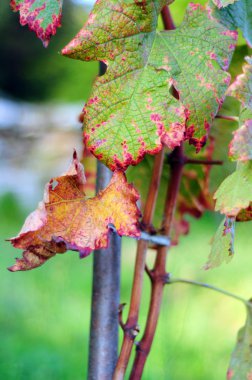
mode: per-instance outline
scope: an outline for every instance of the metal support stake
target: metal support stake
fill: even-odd
[[[88,380],[111,380],[117,359],[118,351],[118,311],[120,299],[120,268],[121,246],[121,238],[113,231],[110,237],[110,243],[108,249],[98,250],[94,251],[93,272],[92,307],[91,316],[90,337],[89,352],[89,357]],[[111,178],[112,174],[108,168],[98,161],[97,166],[97,181],[96,188],[97,192],[107,186]],[[106,67],[103,63],[100,63],[100,75],[104,74]]]

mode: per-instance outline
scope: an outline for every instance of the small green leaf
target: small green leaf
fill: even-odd
[[[238,333],[236,346],[232,354],[230,363],[229,368],[227,374],[227,380],[252,380],[252,303],[251,307],[247,306],[247,317],[245,325],[240,329]]]
[[[87,60],[101,60],[107,64],[107,73],[96,80],[91,97],[85,106],[84,127],[85,141],[90,151],[113,170],[119,167],[125,169],[130,165],[139,163],[146,153],[155,154],[165,145],[172,149],[186,137],[198,150],[205,144],[209,128],[223,100],[230,77],[225,71],[228,67],[236,41],[236,32],[231,32],[213,18],[210,11],[197,4],[190,3],[183,24],[174,31],[156,31],[158,14],[167,1],[155,0],[145,0],[144,6],[132,1],[119,3],[115,0],[97,2],[84,27],[70,43],[63,49],[62,54],[76,59]],[[177,91],[179,100],[173,96],[173,86]]]
[[[52,35],[56,34],[57,27],[61,27],[61,22],[62,4],[63,0],[11,0],[10,4],[14,12],[15,11],[20,11],[20,21],[21,25],[28,25],[31,30],[35,31],[37,35],[42,41],[46,48]]]
[[[233,257],[234,253],[234,241],[235,219],[226,217],[220,224],[212,240],[212,244],[210,254],[207,262],[203,268],[207,270],[220,266],[223,262],[229,263]]]
[[[248,208],[252,201],[252,161],[249,161],[245,163],[238,163],[237,170],[225,179],[220,186],[214,195],[214,199],[216,199],[216,203],[215,210],[221,212],[221,213],[231,217],[235,217],[244,209]]]

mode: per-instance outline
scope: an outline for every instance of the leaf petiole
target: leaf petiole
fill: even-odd
[[[237,295],[233,293],[217,287],[210,284],[205,283],[192,280],[188,279],[180,278],[173,278],[169,277],[167,280],[167,284],[182,283],[186,284],[193,285],[210,289],[217,292],[221,293],[227,296],[235,299],[242,302],[243,303],[247,306],[251,308],[252,308],[252,302],[249,301],[244,298]]]

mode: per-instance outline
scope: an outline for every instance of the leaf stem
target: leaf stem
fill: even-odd
[[[223,294],[227,296],[240,301],[246,305],[247,306],[252,307],[252,304],[247,300],[233,293],[217,287],[210,284],[200,282],[192,280],[181,278],[172,278],[168,276],[167,280],[167,284],[181,283],[193,285],[195,286],[207,288],[212,290]]]
[[[216,118],[221,119],[222,119],[230,121],[239,122],[239,117],[234,116],[230,116],[219,114],[218,115],[217,113]]]
[[[166,262],[168,247],[158,245],[156,258],[153,270],[146,268],[151,280],[151,297],[145,330],[142,338],[137,347],[136,354],[131,373],[130,380],[138,380],[141,378],[146,360],[150,350],[154,337],[160,312],[160,310],[164,286],[167,280],[166,266]],[[162,231],[164,235],[169,237],[178,194],[181,180],[184,161],[183,145],[181,143],[181,146],[174,149],[170,156],[171,158],[170,167],[171,175],[167,191],[164,213],[164,217],[162,225]],[[176,29],[168,6],[164,6],[161,12],[165,30],[171,30]],[[176,91],[174,89],[174,96],[177,97]]]
[[[108,248],[96,250],[93,256],[93,277],[91,314],[90,327],[89,352],[88,369],[88,379],[111,379],[116,364],[118,344],[117,308],[120,298],[120,274],[121,244],[121,239],[115,232],[111,236]],[[108,185],[112,175],[111,171],[97,160],[97,170],[96,189],[97,193]],[[106,65],[100,62],[99,67],[99,75],[103,75],[106,69]]]
[[[120,310],[120,324],[122,327],[124,332],[124,336],[120,354],[117,363],[113,377],[113,380],[119,380],[123,379],[127,367],[134,342],[136,336],[139,331],[138,323],[138,319],[142,293],[143,279],[145,268],[146,253],[148,248],[148,241],[144,240],[138,240],[135,267],[129,312],[127,320],[125,324],[122,323],[122,316]],[[155,157],[151,181],[145,207],[142,224],[147,227],[151,224],[155,208],[163,166],[164,158],[164,150],[161,150]]]
[[[172,17],[168,6],[164,6],[161,11],[162,20],[164,25],[164,29],[167,30],[174,30],[176,28]]]
[[[223,165],[223,161],[219,160],[205,160],[186,158],[185,164],[194,164],[211,165]]]

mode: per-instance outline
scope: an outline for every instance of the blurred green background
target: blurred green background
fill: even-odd
[[[92,255],[81,261],[73,251],[56,257],[42,267],[27,273],[11,273],[6,270],[21,253],[13,249],[5,239],[17,234],[27,214],[36,207],[36,202],[42,197],[42,188],[33,199],[24,201],[14,193],[23,184],[17,181],[13,192],[1,188],[0,205],[0,247],[1,251],[0,268],[0,378],[6,380],[77,380],[86,378],[87,369],[92,273]],[[166,287],[158,329],[147,365],[143,376],[143,380],[151,380],[157,377],[163,380],[220,380],[224,379],[230,356],[234,346],[237,332],[245,320],[245,307],[238,302],[210,290],[179,284],[173,284]],[[74,103],[82,105],[87,98],[98,67],[97,63],[85,63],[63,58],[57,53],[79,30],[87,15],[87,9],[70,1],[65,1],[62,27],[46,49],[27,28],[18,26],[18,16],[9,11],[8,1],[0,3],[1,60],[0,65],[0,96],[20,102],[61,104]],[[251,223],[239,223],[236,230],[235,257],[230,264],[208,272],[201,269],[207,258],[211,239],[219,222],[219,216],[209,212],[200,220],[191,220],[191,230],[189,235],[180,239],[180,245],[170,250],[167,269],[175,277],[184,277],[213,284],[248,298],[252,296],[251,270],[252,266],[251,248],[252,244]],[[123,239],[121,294],[121,302],[129,303],[130,290],[133,272],[136,241]],[[146,277],[139,325],[142,331],[147,312],[150,287],[149,281]],[[239,72],[243,56],[249,52],[240,37],[240,47],[233,60],[232,74]],[[177,0],[171,7],[176,23],[181,22],[187,1]],[[51,164],[51,157],[42,156],[43,166],[37,166],[39,171]],[[228,103],[225,109],[231,114],[233,103]],[[153,251],[149,251],[148,258],[150,266],[153,259]],[[215,171],[217,179],[225,168]],[[57,152],[60,148],[56,141],[53,149]],[[27,185],[33,187],[32,178]],[[49,173],[44,169],[43,178]],[[71,156],[72,145],[68,151]],[[18,153],[13,149],[13,155]]]

